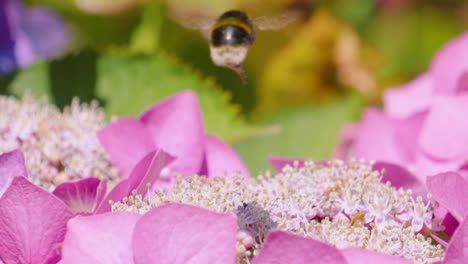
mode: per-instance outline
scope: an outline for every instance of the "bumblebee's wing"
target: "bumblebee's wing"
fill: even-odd
[[[196,30],[200,31],[204,37],[208,40],[210,40],[210,35],[211,29],[213,26],[215,22],[215,20],[207,17],[197,16],[192,16],[172,13],[171,16],[175,21],[184,27],[189,29]]]
[[[300,14],[300,12],[294,11],[288,11],[276,16],[265,16],[259,17],[252,19],[253,24],[259,29],[262,30],[276,30],[281,29],[285,27],[299,18]]]

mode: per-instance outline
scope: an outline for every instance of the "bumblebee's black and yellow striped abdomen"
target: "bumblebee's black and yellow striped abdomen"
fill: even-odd
[[[211,45],[215,46],[215,47],[228,45],[233,46],[250,46],[254,42],[255,38],[255,32],[254,28],[252,24],[245,13],[241,11],[234,10],[223,13],[217,21],[213,27],[211,31]]]

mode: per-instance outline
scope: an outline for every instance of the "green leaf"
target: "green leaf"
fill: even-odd
[[[48,77],[49,71],[48,64],[44,62],[40,62],[33,65],[18,72],[7,88],[7,92],[15,95],[20,96],[27,92],[31,93],[34,97],[40,97],[45,95],[49,96],[50,92],[50,81]],[[53,103],[53,97],[48,99]]]
[[[9,92],[18,96],[22,96],[25,92],[29,92],[38,97],[46,95],[50,102],[54,103],[61,108],[71,103],[73,97],[78,96],[81,101],[90,101],[94,98],[95,92],[97,59],[97,55],[93,52],[86,51],[78,55],[72,55],[62,59],[53,61],[48,63],[44,62],[40,62],[35,64],[31,67],[20,71],[10,85]]]
[[[283,112],[263,121],[262,124],[276,124],[280,131],[275,135],[266,136],[244,141],[234,145],[235,148],[247,164],[252,174],[254,175],[271,167],[267,160],[268,155],[296,158],[308,158],[316,160],[330,158],[338,136],[339,129],[346,123],[357,118],[364,106],[364,102],[363,98],[356,95],[346,97],[325,105],[317,106],[312,106],[299,109],[293,111]]]
[[[210,79],[203,79],[191,69],[169,56],[162,54],[150,56],[121,54],[115,53],[100,58],[98,70],[99,74],[97,86],[98,96],[105,100],[108,113],[112,115],[137,115],[158,101],[185,89],[192,89],[197,93],[204,115],[205,126],[208,132],[214,134],[231,143],[262,134],[265,130],[250,126],[241,118],[238,107],[231,105],[229,96]]]
[[[186,89],[193,89],[197,94],[203,111],[206,130],[228,142],[232,143],[240,141],[266,133],[268,129],[251,126],[240,116],[240,108],[231,104],[229,95],[225,92],[210,79],[203,79],[189,67],[180,63],[175,59],[167,55],[157,53],[152,56],[115,52],[99,56],[92,52],[86,52],[49,63],[39,63],[30,68],[20,71],[9,84],[9,92],[20,96],[28,89],[36,96],[48,95],[51,101],[62,107],[70,103],[73,96],[78,96],[85,102],[97,97],[104,106],[108,115],[129,116],[137,116],[150,106],[167,97]]]

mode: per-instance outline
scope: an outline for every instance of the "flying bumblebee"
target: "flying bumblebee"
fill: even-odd
[[[215,65],[228,68],[236,72],[245,84],[247,77],[244,68],[244,62],[246,58],[249,47],[255,42],[256,36],[256,32],[255,27],[261,30],[277,30],[285,27],[290,23],[296,20],[298,16],[298,12],[289,11],[274,17],[266,17],[266,16],[250,19],[245,12],[237,10],[230,10],[222,14],[218,19],[214,21],[206,18],[178,19],[181,25],[191,29],[198,29],[210,43],[210,55],[212,60]]]

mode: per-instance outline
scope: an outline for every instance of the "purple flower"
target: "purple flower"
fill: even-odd
[[[245,177],[250,177],[247,169],[242,161],[232,148],[214,136],[207,134],[204,130],[201,110],[195,92],[186,90],[151,107],[138,118],[120,118],[97,133],[101,143],[110,155],[111,159],[120,170],[124,179],[128,177],[130,172],[141,159],[150,152],[160,148],[176,158],[162,174],[169,176],[173,172],[185,175],[197,174],[209,176],[229,176],[238,171]],[[165,180],[168,184],[173,180],[170,176]],[[163,185],[165,179],[161,179]]]
[[[45,8],[39,7],[30,8],[26,9],[20,0],[2,0],[0,3],[0,74],[11,72],[17,67],[25,67],[37,60],[53,57],[61,54],[68,45],[70,40],[70,33],[60,17],[54,12]]]
[[[468,31],[444,46],[436,55],[428,71],[409,83],[395,89],[387,90],[384,95],[384,109],[370,108],[365,111],[360,122],[344,128],[340,144],[337,148],[336,155],[341,158],[350,156],[393,163],[404,167],[412,172],[424,183],[426,177],[445,171],[456,170],[466,162],[468,155],[468,148],[462,146],[468,145],[468,116],[463,113],[468,112],[468,49]]]

